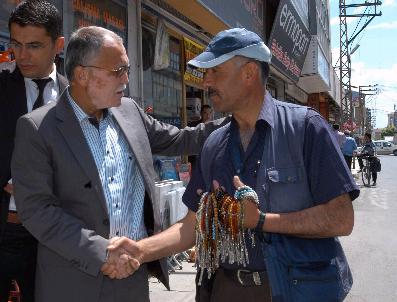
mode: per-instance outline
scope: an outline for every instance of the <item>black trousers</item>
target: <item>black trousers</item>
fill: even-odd
[[[0,243],[0,302],[4,302],[8,301],[9,292],[12,284],[12,280],[17,281],[21,294],[21,302],[34,302],[35,271],[36,267],[37,247],[37,242],[33,236],[20,224],[15,224],[7,223],[5,227]]]
[[[349,170],[351,170],[352,160],[352,156],[344,155],[344,157],[348,167],[349,167]]]
[[[200,273],[198,272],[196,276],[196,302],[259,302],[257,301],[266,302],[271,302],[271,292],[268,280],[261,285],[257,286],[244,286],[234,279],[230,278],[223,269],[218,269],[215,275],[208,279],[206,274],[203,275],[201,286],[198,286],[199,277]]]

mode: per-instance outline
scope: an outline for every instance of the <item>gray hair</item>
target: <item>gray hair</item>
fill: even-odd
[[[65,70],[66,76],[69,81],[73,80],[73,73],[74,69],[78,66],[82,66],[89,65],[89,62],[95,58],[98,54],[101,48],[105,42],[105,37],[110,37],[123,45],[123,39],[115,33],[111,31],[101,27],[93,26],[83,27],[77,30],[72,34],[69,42],[67,47],[65,59]]]
[[[234,57],[238,59],[236,61],[235,59],[236,66],[240,67],[250,62],[254,62],[258,67],[260,71],[260,76],[264,87],[266,86],[267,80],[269,76],[269,70],[270,68],[268,63],[266,62],[259,61],[255,59],[242,56],[239,55]]]

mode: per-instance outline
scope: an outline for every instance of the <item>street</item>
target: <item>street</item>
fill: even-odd
[[[360,197],[354,201],[355,215],[355,224],[353,232],[349,237],[341,238],[342,243],[346,253],[353,274],[354,282],[352,290],[346,301],[351,302],[393,302],[397,300],[397,239],[396,235],[397,227],[397,188],[396,184],[397,172],[397,157],[392,155],[381,155],[382,171],[378,175],[377,186],[369,188],[361,187]],[[361,178],[357,182],[362,183]]]
[[[379,156],[382,164],[382,172],[378,173],[377,187],[361,187],[360,197],[354,201],[355,215],[355,224],[353,232],[349,237],[340,238],[342,243],[352,271],[354,280],[353,288],[345,301],[350,302],[395,302],[397,298],[397,237],[394,236],[397,230],[397,157],[392,155]],[[167,291],[161,284],[157,283],[156,279],[151,278],[149,282],[150,286],[150,297],[152,302],[165,302],[169,301],[178,302],[187,302],[194,301],[195,291],[194,284],[195,270],[191,263],[183,262],[183,270],[170,274],[170,281],[171,291]],[[357,182],[362,184],[360,173]],[[356,170],[358,166],[356,161]]]

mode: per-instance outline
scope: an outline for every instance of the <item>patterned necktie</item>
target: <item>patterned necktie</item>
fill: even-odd
[[[44,89],[48,82],[49,82],[53,79],[49,78],[45,78],[47,79],[33,79],[32,81],[36,83],[38,88],[39,92],[38,96],[33,106],[33,109],[31,110],[34,110],[44,105],[44,101],[43,97]]]

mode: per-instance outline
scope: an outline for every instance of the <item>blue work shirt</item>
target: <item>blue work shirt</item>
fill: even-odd
[[[355,139],[352,137],[347,136],[345,141],[342,147],[342,151],[343,155],[349,156],[353,156],[353,153],[356,149],[357,151],[357,145]]]
[[[306,125],[303,156],[309,184],[311,189],[311,193],[316,204],[325,203],[345,193],[349,193],[352,201],[359,195],[359,191],[347,168],[341,165],[345,170],[341,171],[335,168],[335,163],[344,161],[339,147],[331,136],[329,127],[325,120],[313,110],[309,108],[305,120]],[[270,129],[269,123],[276,117],[271,116],[265,105],[265,101],[258,118],[252,138],[245,153],[242,148],[237,122],[232,118],[230,126],[225,132],[223,139],[216,147],[216,154],[214,160],[214,166],[211,170],[213,180],[217,180],[226,190],[230,195],[234,195],[233,176],[239,174],[244,184],[255,188],[258,169],[264,146],[261,140]],[[201,164],[198,164],[183,197],[183,201],[190,210],[197,212],[200,197],[196,194],[198,189],[206,188],[201,169]],[[244,268],[254,271],[261,271],[266,269],[262,249],[258,243],[253,249],[248,239],[247,244],[249,259],[249,264]],[[241,172],[237,173],[232,156],[231,148],[232,142],[238,142],[243,161]],[[235,264],[230,265],[227,260],[220,266],[231,269],[241,268]],[[288,150],[277,150],[277,156],[287,156]],[[265,202],[260,199],[260,203]],[[278,134],[282,136],[283,132]]]

